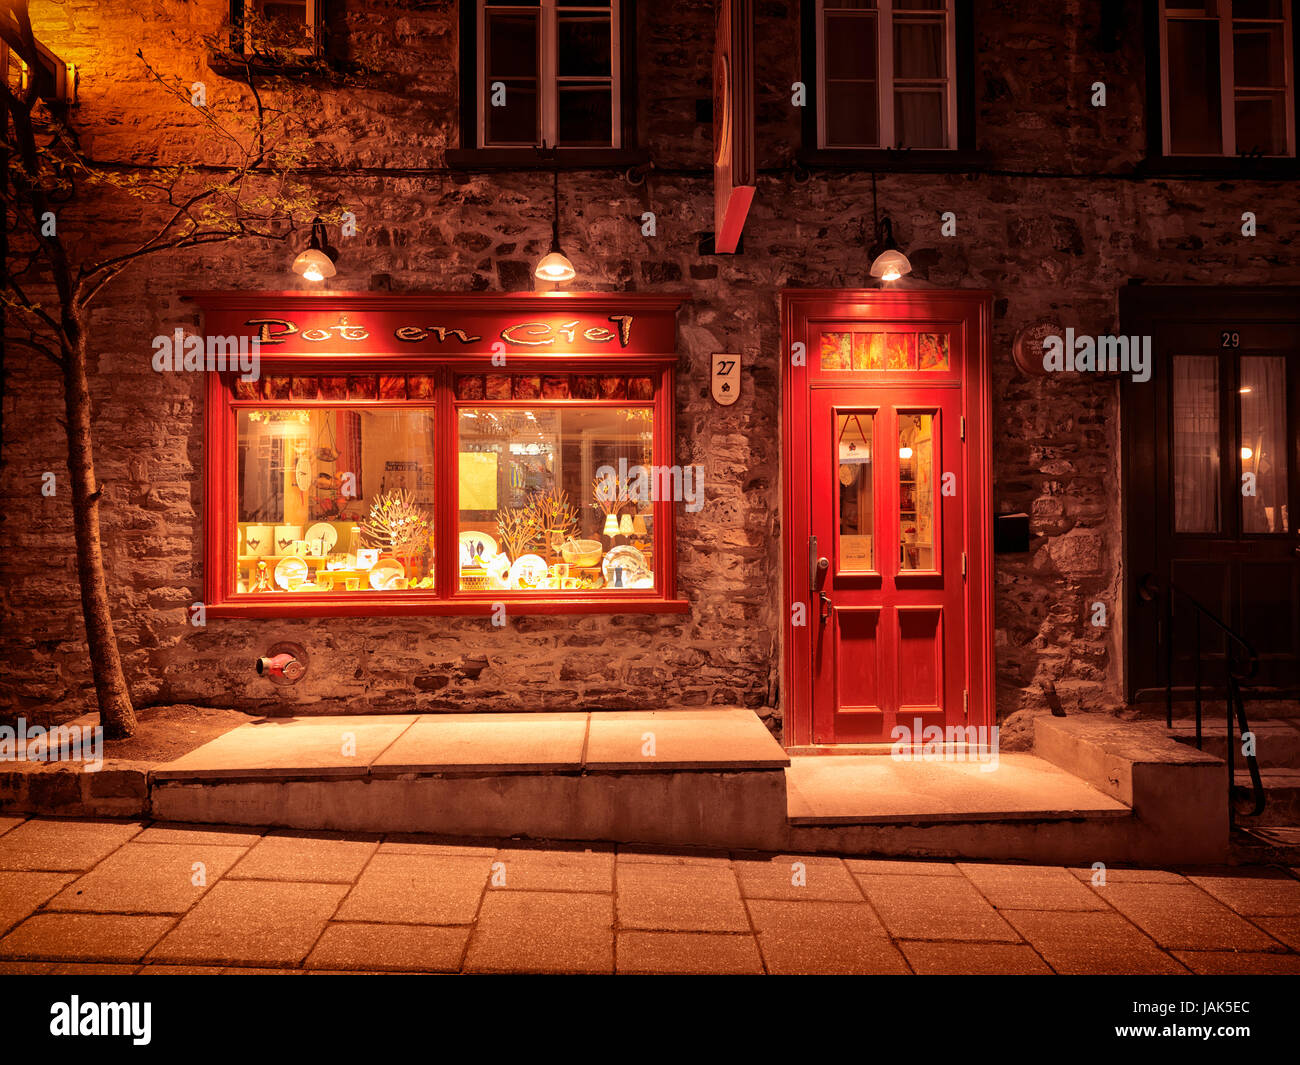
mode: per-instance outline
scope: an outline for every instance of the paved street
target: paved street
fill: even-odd
[[[1107,869],[1105,887],[1095,883],[1092,869],[937,861],[867,860],[714,852],[684,853],[584,845],[454,845],[425,838],[0,816],[0,973],[218,973],[427,972],[744,973],[1300,973],[1300,869],[1261,867],[1167,870]]]

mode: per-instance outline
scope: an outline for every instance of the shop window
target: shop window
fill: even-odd
[[[315,57],[321,53],[321,33],[323,0],[231,0],[232,43],[235,51],[243,55],[267,59],[278,57]]]
[[[617,149],[630,146],[625,120],[635,108],[628,107],[624,88],[631,78],[627,22],[634,17],[632,3],[613,0],[472,0],[462,4],[462,146],[480,149],[536,148],[543,145],[561,149]]]
[[[816,144],[818,149],[875,149],[894,148],[953,150],[959,146],[957,0],[807,0],[813,33],[805,35],[805,53],[815,57],[814,77],[805,81],[815,96]]]
[[[1209,157],[1218,156],[1295,157],[1296,146],[1293,3],[1289,0],[1159,0],[1160,118],[1163,155],[1173,157]]]

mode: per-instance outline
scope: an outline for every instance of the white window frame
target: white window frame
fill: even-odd
[[[1234,157],[1239,155],[1236,146],[1235,106],[1237,89],[1233,53],[1233,32],[1236,22],[1258,23],[1281,25],[1284,49],[1284,75],[1283,96],[1285,111],[1286,149],[1283,154],[1264,158],[1294,158],[1296,154],[1295,108],[1296,104],[1294,39],[1292,25],[1294,6],[1291,0],[1283,0],[1283,19],[1234,19],[1232,11],[1233,0],[1208,0],[1204,8],[1216,10],[1214,14],[1205,14],[1198,8],[1179,7],[1177,1],[1159,0],[1159,37],[1161,96],[1162,150],[1165,156],[1175,158],[1202,158],[1206,153],[1173,153],[1171,142],[1168,27],[1170,19],[1189,21],[1214,21],[1218,23],[1220,76],[1221,150],[1215,156]]]
[[[894,0],[876,0],[876,7],[867,9],[830,8],[834,14],[871,18],[877,22],[877,98],[879,143],[858,145],[828,144],[826,130],[827,93],[826,88],[825,37],[826,8],[823,0],[815,0],[815,17],[817,84],[817,132],[818,148],[828,150],[877,150],[896,147],[893,26],[894,20]],[[932,147],[913,149],[919,151],[952,151],[958,148],[955,0],[944,0],[945,51],[946,55],[945,145],[937,148]],[[927,12],[904,9],[905,14],[923,14]]]
[[[554,148],[558,143],[558,15],[608,14],[610,21],[610,45],[611,137],[609,145],[572,146],[580,150],[606,150],[622,148],[622,110],[621,1],[612,0],[608,6],[558,6],[555,0],[538,0],[536,6],[495,4],[488,0],[476,0],[477,54],[477,147],[490,149],[549,146]],[[491,13],[516,13],[537,11],[539,20],[537,76],[539,111],[539,142],[487,143],[487,119],[490,96],[487,77],[486,36],[487,17]],[[566,81],[588,81],[604,85],[605,77],[577,78],[565,77]]]
[[[310,34],[310,43],[298,48],[288,49],[292,54],[310,57],[318,56],[321,51],[321,16],[322,0],[306,0],[305,15],[305,25]],[[244,22],[244,47],[246,55],[253,53],[253,44],[251,30],[245,17]],[[243,10],[246,14],[251,9],[256,9],[260,15],[264,0],[244,0]]]

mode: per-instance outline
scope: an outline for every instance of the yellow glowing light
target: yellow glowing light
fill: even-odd
[[[1243,460],[1250,460],[1253,456],[1253,452],[1251,448],[1247,446],[1243,446],[1241,449],[1241,456]]]
[[[899,450],[899,455],[900,459],[907,460],[913,458],[913,449],[908,446],[902,446]]]

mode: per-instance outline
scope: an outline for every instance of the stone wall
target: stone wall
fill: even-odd
[[[757,5],[759,187],[740,256],[701,258],[697,239],[712,227],[711,128],[695,106],[710,96],[710,0],[639,4],[640,133],[657,166],[643,185],[608,170],[564,174],[560,182],[566,245],[583,289],[691,292],[679,318],[678,461],[704,463],[708,503],[697,515],[678,509],[679,592],[693,604],[689,615],[518,617],[500,631],[481,618],[392,618],[186,622],[186,606],[201,598],[202,382],[150,369],[150,338],[199,321],[184,289],[296,287],[283,247],[254,244],[154,259],[117,280],[95,314],[98,462],[108,569],[128,676],[138,704],[191,703],[303,712],[750,706],[780,728],[779,293],[784,286],[861,286],[869,280],[861,225],[871,221],[871,175],[819,169],[805,180],[788,167],[801,128],[788,88],[799,76],[797,2],[768,0]],[[1155,284],[1300,283],[1295,247],[1296,188],[1271,182],[1135,179],[1129,172],[1144,152],[1144,51],[1135,10],[1112,40],[1098,40],[1100,2],[976,1],[977,140],[990,162],[975,173],[879,175],[879,196],[915,266],[914,283],[994,291],[995,511],[1031,514],[1032,552],[995,561],[997,679],[1000,716],[1039,704],[1042,680],[1053,679],[1068,708],[1099,708],[1121,700],[1121,589],[1118,402],[1114,381],[1025,378],[1009,362],[1016,329],[1045,315],[1090,334],[1117,331],[1117,289],[1136,277]],[[336,48],[377,61],[386,76],[320,95],[320,111],[336,123],[340,169],[312,178],[324,196],[340,195],[358,216],[359,235],[344,242],[335,289],[367,289],[380,273],[398,290],[530,290],[532,265],[549,245],[549,172],[451,172],[442,151],[457,144],[457,5],[344,0],[329,17]],[[8,358],[0,532],[0,706],[36,718],[80,713],[93,698],[79,613],[67,495],[41,497],[41,473],[65,468],[55,374],[13,348]],[[194,159],[203,137],[193,115],[143,80],[135,49],[214,96],[234,94],[192,39],[220,22],[222,0],[156,0],[131,5],[72,0],[34,4],[38,36],[82,70],[77,122],[94,159],[138,164]],[[60,215],[64,232],[95,248],[124,245],[143,230],[138,206],[88,191]],[[253,675],[252,662],[273,641],[304,643],[314,666],[302,684],[277,689]],[[720,409],[706,395],[712,352],[743,351],[747,363],[740,402]],[[1239,230],[1243,210],[1259,213],[1259,236],[1247,241]],[[1108,107],[1088,105],[1093,81],[1108,83]],[[1089,624],[1091,602],[1107,603],[1110,626]],[[941,212],[957,213],[957,237],[940,236]],[[658,215],[657,237],[640,235],[645,210]]]

